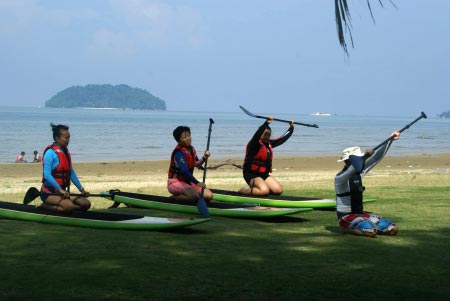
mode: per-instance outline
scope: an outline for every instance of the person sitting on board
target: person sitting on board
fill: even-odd
[[[16,158],[15,161],[15,163],[27,163],[27,160],[24,159],[25,153],[23,150]]]
[[[378,234],[391,235],[396,235],[398,231],[398,226],[391,221],[380,216],[363,211],[363,193],[365,189],[362,182],[362,178],[384,157],[393,141],[398,139],[400,135],[400,131],[396,131],[391,135],[392,139],[377,150],[367,149],[363,154],[360,148],[356,146],[344,149],[338,162],[344,162],[344,167],[336,176],[334,181],[336,196],[336,210],[339,224],[345,233],[370,237],[374,237]]]
[[[181,201],[194,202],[199,200],[202,188],[204,192],[203,196],[206,201],[210,201],[213,195],[211,190],[206,188],[206,184],[197,180],[194,176],[193,173],[195,167],[201,167],[210,155],[210,151],[205,151],[201,159],[198,158],[196,151],[192,144],[191,132],[189,127],[185,126],[178,126],[173,132],[173,136],[178,143],[174,149],[171,155],[167,186],[168,190],[173,196],[177,200]]]
[[[42,208],[53,211],[68,212],[79,210],[85,211],[89,209],[92,203],[86,198],[90,195],[81,184],[72,166],[71,157],[68,147],[70,140],[70,136],[69,127],[65,125],[55,125],[51,123],[54,142],[46,147],[43,153],[43,173],[42,184],[40,194],[41,200],[43,201]],[[78,189],[83,196],[70,196],[70,187],[71,181]]]
[[[35,163],[40,163],[41,161],[41,157],[36,149],[34,152],[34,157],[32,162]]]
[[[245,158],[243,166],[243,178],[250,187],[242,187],[239,191],[241,194],[248,195],[264,196],[269,194],[280,195],[284,191],[282,186],[272,175],[271,177],[272,170],[273,148],[280,146],[290,138],[294,131],[294,121],[289,121],[290,127],[282,136],[271,139],[271,129],[269,125],[273,119],[272,117],[268,117],[266,121],[261,125],[247,145]]]

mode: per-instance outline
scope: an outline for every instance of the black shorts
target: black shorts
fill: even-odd
[[[40,197],[43,203],[44,201],[44,204],[47,199],[49,195],[50,194],[43,192],[41,189],[40,193]]]
[[[268,173],[258,173],[244,172],[243,175],[244,179],[249,186],[251,186],[251,184],[250,183],[252,179],[259,177],[263,179],[264,180],[265,180],[271,175]]]

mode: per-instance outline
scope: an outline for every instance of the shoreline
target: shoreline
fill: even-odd
[[[83,177],[83,173],[98,173],[99,171],[106,172],[121,173],[135,169],[142,169],[142,172],[148,171],[148,169],[160,171],[168,169],[169,164],[169,160],[165,159],[133,160],[107,161],[100,161],[77,162],[75,156],[73,165],[78,175]],[[431,154],[392,156],[387,155],[379,164],[378,168],[407,169],[412,168],[430,169],[437,168],[450,168],[450,153],[431,153]],[[275,172],[278,169],[289,169],[301,171],[339,170],[343,163],[337,162],[338,156],[319,155],[319,156],[301,156],[278,156],[273,159],[273,168]],[[7,177],[25,175],[29,175],[28,172],[39,170],[39,175],[42,171],[42,167],[41,163],[30,163],[0,163],[0,168],[2,171],[0,178]],[[237,168],[231,164],[242,165],[243,158],[210,158],[208,162],[208,170],[220,164],[225,164],[215,170]],[[128,167],[124,170],[120,167]]]

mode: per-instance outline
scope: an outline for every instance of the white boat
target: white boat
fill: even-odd
[[[313,116],[331,116],[335,114],[326,113],[318,112],[317,112],[310,115]]]

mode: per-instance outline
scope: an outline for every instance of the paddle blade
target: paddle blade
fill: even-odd
[[[203,196],[203,190],[201,194],[201,195],[198,201],[197,202],[197,207],[199,212],[202,217],[206,218],[210,217],[209,211]]]
[[[258,117],[246,109],[242,106],[239,106],[243,112],[244,111],[247,115],[254,117]]]
[[[26,193],[24,197],[23,204],[28,204],[38,197],[40,196],[40,192],[37,188],[33,187],[30,187]]]

